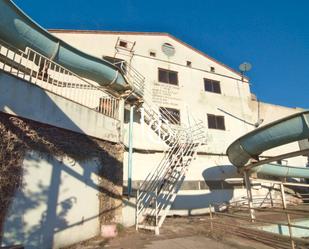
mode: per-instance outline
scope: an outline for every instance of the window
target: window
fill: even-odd
[[[169,123],[177,125],[180,125],[180,110],[172,108],[160,107],[159,109],[160,113],[164,119],[168,120]]]
[[[158,81],[161,82],[173,85],[178,85],[178,72],[164,69],[159,68],[158,71]]]
[[[210,69],[211,72],[215,72],[215,67],[211,66]]]
[[[204,90],[209,92],[213,92],[216,93],[221,94],[221,91],[220,82],[218,81],[204,78]]]
[[[208,124],[208,128],[210,129],[214,129],[225,130],[225,125],[224,116],[218,116],[210,114],[207,114]]]
[[[115,110],[119,109],[118,108],[118,102],[117,102],[109,97],[101,97],[99,100],[99,106],[96,108],[99,112],[111,117],[115,117]]]
[[[154,52],[149,52],[149,55],[152,57],[156,57],[156,53]]]
[[[128,45],[127,42],[120,40],[119,42],[119,46],[122,47],[127,48]]]
[[[188,67],[192,67],[192,62],[191,61],[187,61],[186,64]]]

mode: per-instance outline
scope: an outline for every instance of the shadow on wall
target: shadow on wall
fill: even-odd
[[[20,161],[28,165],[20,165],[20,167],[25,166],[23,186],[16,192],[6,216],[2,239],[3,245],[9,245],[21,243],[27,248],[53,248],[55,234],[91,220],[99,219],[103,221],[114,216],[113,212],[117,207],[111,204],[115,199],[122,200],[122,194],[119,190],[122,186],[122,163],[120,158],[121,148],[114,144],[89,138],[84,135],[0,113],[0,128],[11,136],[0,138],[1,143],[8,142],[14,144],[16,150],[24,152]],[[64,122],[76,130],[82,132],[79,128],[49,97],[43,90],[20,80],[15,80],[15,92],[14,105],[2,105],[11,102],[2,97],[5,93],[0,91],[2,99],[0,105],[1,109],[8,108],[18,116],[24,113],[34,112],[36,116],[55,118],[60,122]],[[96,200],[98,191],[101,196],[100,200],[110,204],[106,206],[104,202],[94,208],[87,206],[87,198],[83,199],[78,187],[84,191],[91,188]],[[62,186],[67,181],[75,183],[76,189],[67,187],[63,190]],[[69,163],[63,162],[64,157],[78,163],[77,169]],[[19,102],[19,96],[27,95],[29,102]],[[89,217],[88,207],[93,209],[93,215]],[[97,179],[99,175],[103,178],[100,183]],[[4,82],[1,73],[0,86]],[[8,166],[11,162],[5,162]],[[38,171],[38,175],[32,173]],[[44,104],[40,105],[41,99]]]
[[[204,179],[205,184],[201,184],[201,191],[205,191],[209,190],[209,193],[203,194],[192,194],[192,192],[187,195],[182,194],[178,194],[172,207],[172,210],[177,211],[184,210],[188,210],[188,215],[193,215],[199,212],[205,213],[205,211],[200,211],[203,209],[208,209],[210,205],[218,204],[222,204],[230,201],[234,196],[234,186],[226,182],[225,179],[239,177],[237,172],[237,168],[231,165],[223,165],[219,166],[211,166],[204,170],[202,174]]]

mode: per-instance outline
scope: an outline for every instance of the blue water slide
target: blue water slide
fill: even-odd
[[[123,76],[119,71],[119,69],[109,62],[90,55],[79,50],[52,35],[40,26],[29,17],[10,0],[0,0],[0,39],[18,49],[23,51],[28,47],[51,59],[55,62],[77,74],[82,77],[87,78],[96,82],[103,86],[120,93],[130,89],[130,87]]]
[[[244,169],[250,159],[255,159],[266,150],[290,143],[309,138],[309,111],[303,111],[278,120],[256,129],[235,140],[227,149],[227,154],[230,161],[234,166]],[[254,171],[264,174],[282,177],[286,177],[309,178],[309,168],[287,166],[276,164],[265,164],[251,169]]]

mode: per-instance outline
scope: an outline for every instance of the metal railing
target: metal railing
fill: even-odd
[[[84,79],[48,58],[42,55],[30,48],[27,48],[25,52],[11,47],[11,46],[0,40],[0,69],[40,87],[43,89],[56,94],[94,110],[115,119],[119,119],[119,100],[105,91],[99,86]]]
[[[141,74],[135,69],[125,61],[122,60],[113,64],[120,70],[120,71],[124,76],[129,84],[131,85],[133,93],[137,94],[139,97],[143,97],[144,93],[144,89],[145,77]]]
[[[167,108],[157,106],[152,100],[152,93],[146,88],[145,83],[145,77],[141,74],[128,63],[125,61],[120,61],[113,64],[120,70],[120,71],[124,76],[132,88],[132,92],[138,96],[142,99],[142,105],[145,117],[152,121],[151,124],[156,126],[155,129],[160,130],[162,134],[166,135],[168,134],[171,139],[175,137],[179,132],[182,128],[176,126],[178,125],[172,125],[180,122],[174,116],[170,114]]]
[[[185,127],[180,125],[180,120],[169,112],[168,108],[158,106],[152,101],[153,95],[146,87],[145,82],[145,78],[125,61],[122,61],[114,63],[120,70],[133,90],[132,93],[141,98],[142,105],[139,106],[141,114],[141,122],[145,123],[169,146],[158,166],[151,171],[138,189],[136,201],[136,228],[143,226],[139,224],[141,219],[146,216],[150,216],[155,218],[155,222],[146,227],[155,230],[158,234],[158,229],[162,224],[175,198],[190,162],[196,157],[197,149],[204,141],[204,127],[203,122],[199,122],[192,126]],[[155,208],[151,207],[154,202]],[[148,212],[149,207],[152,211]]]
[[[241,222],[235,222],[235,220],[247,222],[251,222],[251,218],[243,214],[248,212],[248,208],[235,208],[229,209],[229,213],[216,211],[220,209],[215,205],[209,205],[210,217],[210,229],[212,233],[216,232],[219,229],[240,236],[246,235],[244,236],[247,238],[256,240],[258,237],[260,242],[273,246],[275,245],[279,248],[308,248],[309,244],[309,239],[297,237],[291,231],[295,229],[302,230],[307,230],[309,233],[309,226],[300,225],[291,223],[290,216],[304,218],[308,217],[308,210],[269,208],[254,208],[255,212],[260,212],[260,217],[255,218],[254,223],[249,224]],[[286,234],[282,234],[263,230],[261,227],[269,226],[267,224],[277,226],[279,231],[285,227],[287,230]],[[286,216],[286,222],[282,220],[284,217],[278,220],[268,218],[270,214],[275,215],[282,215]],[[262,218],[265,211],[266,213],[266,218]],[[236,213],[240,211],[243,213]],[[232,224],[228,223],[232,221]]]
[[[278,203],[274,203],[274,200],[271,200],[271,207],[267,207],[263,206],[255,207],[253,205],[249,205],[249,198],[241,205],[236,205],[233,202],[227,205],[223,208],[222,204],[217,204],[213,205],[214,210],[227,210],[228,213],[217,212],[213,211],[211,205],[209,210],[212,214],[216,214],[220,216],[225,216],[250,221],[256,225],[258,223],[267,224],[271,224],[286,227],[288,230],[286,236],[278,234],[275,235],[287,239],[285,240],[289,242],[288,246],[293,249],[302,244],[308,246],[309,246],[309,240],[305,240],[294,236],[293,232],[293,228],[296,228],[305,230],[309,230],[309,226],[305,226],[294,224],[292,218],[298,215],[302,218],[307,218],[309,210],[308,207],[304,206],[306,208],[301,209],[292,202],[286,199],[286,191],[288,190],[283,187],[286,186],[302,187],[309,188],[309,184],[300,183],[294,182],[286,182],[270,180],[260,179],[252,179],[252,178],[248,180],[254,180],[254,182],[267,183],[272,184],[272,188],[274,188],[274,185],[278,185],[278,191],[280,191],[281,199],[281,205],[273,205]],[[269,215],[269,212],[274,213],[278,215],[283,214],[283,218],[282,216],[281,219],[285,218],[286,222],[274,220],[269,220],[266,215],[266,219],[260,218],[258,214],[265,212]],[[252,202],[254,202],[255,196],[253,196]],[[250,231],[252,228],[245,227]],[[240,212],[241,210],[242,214],[234,214]],[[249,212],[249,216],[245,215]],[[287,206],[291,204],[294,206]],[[210,225],[213,227],[214,223]],[[254,215],[252,217],[252,211]]]
[[[189,165],[195,157],[197,152],[197,149],[204,139],[203,123],[198,123],[189,130],[185,129],[176,137],[178,139],[172,143],[174,144],[164,153],[164,156],[158,166],[151,171],[137,191],[136,216],[136,226],[138,228],[141,221],[146,217],[148,222],[157,233],[159,228],[163,223],[172,204],[175,199]]]

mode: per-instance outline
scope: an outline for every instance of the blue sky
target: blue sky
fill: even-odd
[[[263,0],[256,1],[206,0],[185,1],[165,0],[147,1],[143,0],[118,0],[114,1],[98,0],[44,0],[14,0],[24,11],[45,28],[80,29],[92,29],[122,31],[147,31],[168,32],[222,62],[236,69],[241,62],[248,61],[254,66],[248,74],[252,82],[251,90],[263,101],[293,107],[309,108],[308,94],[309,90],[309,1],[301,0],[294,1],[282,0],[267,1]]]

